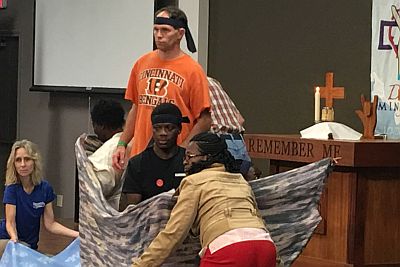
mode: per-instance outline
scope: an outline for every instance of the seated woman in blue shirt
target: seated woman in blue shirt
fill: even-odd
[[[38,246],[41,216],[46,229],[52,233],[74,238],[78,237],[79,233],[66,227],[55,221],[52,205],[55,195],[53,189],[49,183],[42,179],[42,168],[41,157],[35,144],[27,140],[17,141],[13,144],[10,155],[7,162],[6,178],[3,202],[5,206],[5,220],[0,220],[0,240],[0,253],[2,254],[9,239],[14,242],[21,241],[29,245],[31,248],[36,250]]]

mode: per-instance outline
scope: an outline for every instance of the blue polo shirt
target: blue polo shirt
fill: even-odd
[[[51,202],[56,198],[52,186],[46,181],[42,181],[39,185],[35,186],[31,194],[27,194],[23,189],[22,184],[14,184],[6,186],[4,193],[3,201],[4,205],[9,204],[16,206],[16,226],[18,235],[18,239],[27,243],[34,249],[38,248],[37,244],[39,240],[40,220],[44,212],[45,205]],[[4,218],[0,223],[0,239],[8,239],[10,238],[7,232]]]

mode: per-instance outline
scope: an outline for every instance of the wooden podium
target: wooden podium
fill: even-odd
[[[351,141],[304,139],[294,135],[278,135],[246,134],[245,139],[247,148],[252,158],[263,158],[270,159],[271,174],[280,172],[328,157],[342,157],[338,164],[327,180],[327,184],[321,199],[320,209],[323,219],[303,252],[293,265],[295,267],[310,267],[319,266],[323,267],[364,266],[375,267],[382,266],[389,267],[400,266],[400,142],[384,140],[373,140]]]

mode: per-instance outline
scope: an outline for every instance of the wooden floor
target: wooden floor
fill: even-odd
[[[44,226],[42,225],[40,233],[40,236],[38,246],[38,251],[44,254],[49,255],[55,255],[62,251],[65,248],[73,241],[73,238],[63,237],[65,236],[56,235],[52,234],[45,230]],[[70,219],[56,219],[58,222],[69,228],[73,229],[78,230],[78,224],[74,223],[72,218]]]

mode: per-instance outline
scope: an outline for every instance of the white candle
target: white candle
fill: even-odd
[[[316,87],[315,94],[314,99],[315,97],[315,114],[314,119],[315,123],[318,123],[320,120],[320,88],[318,87]]]

